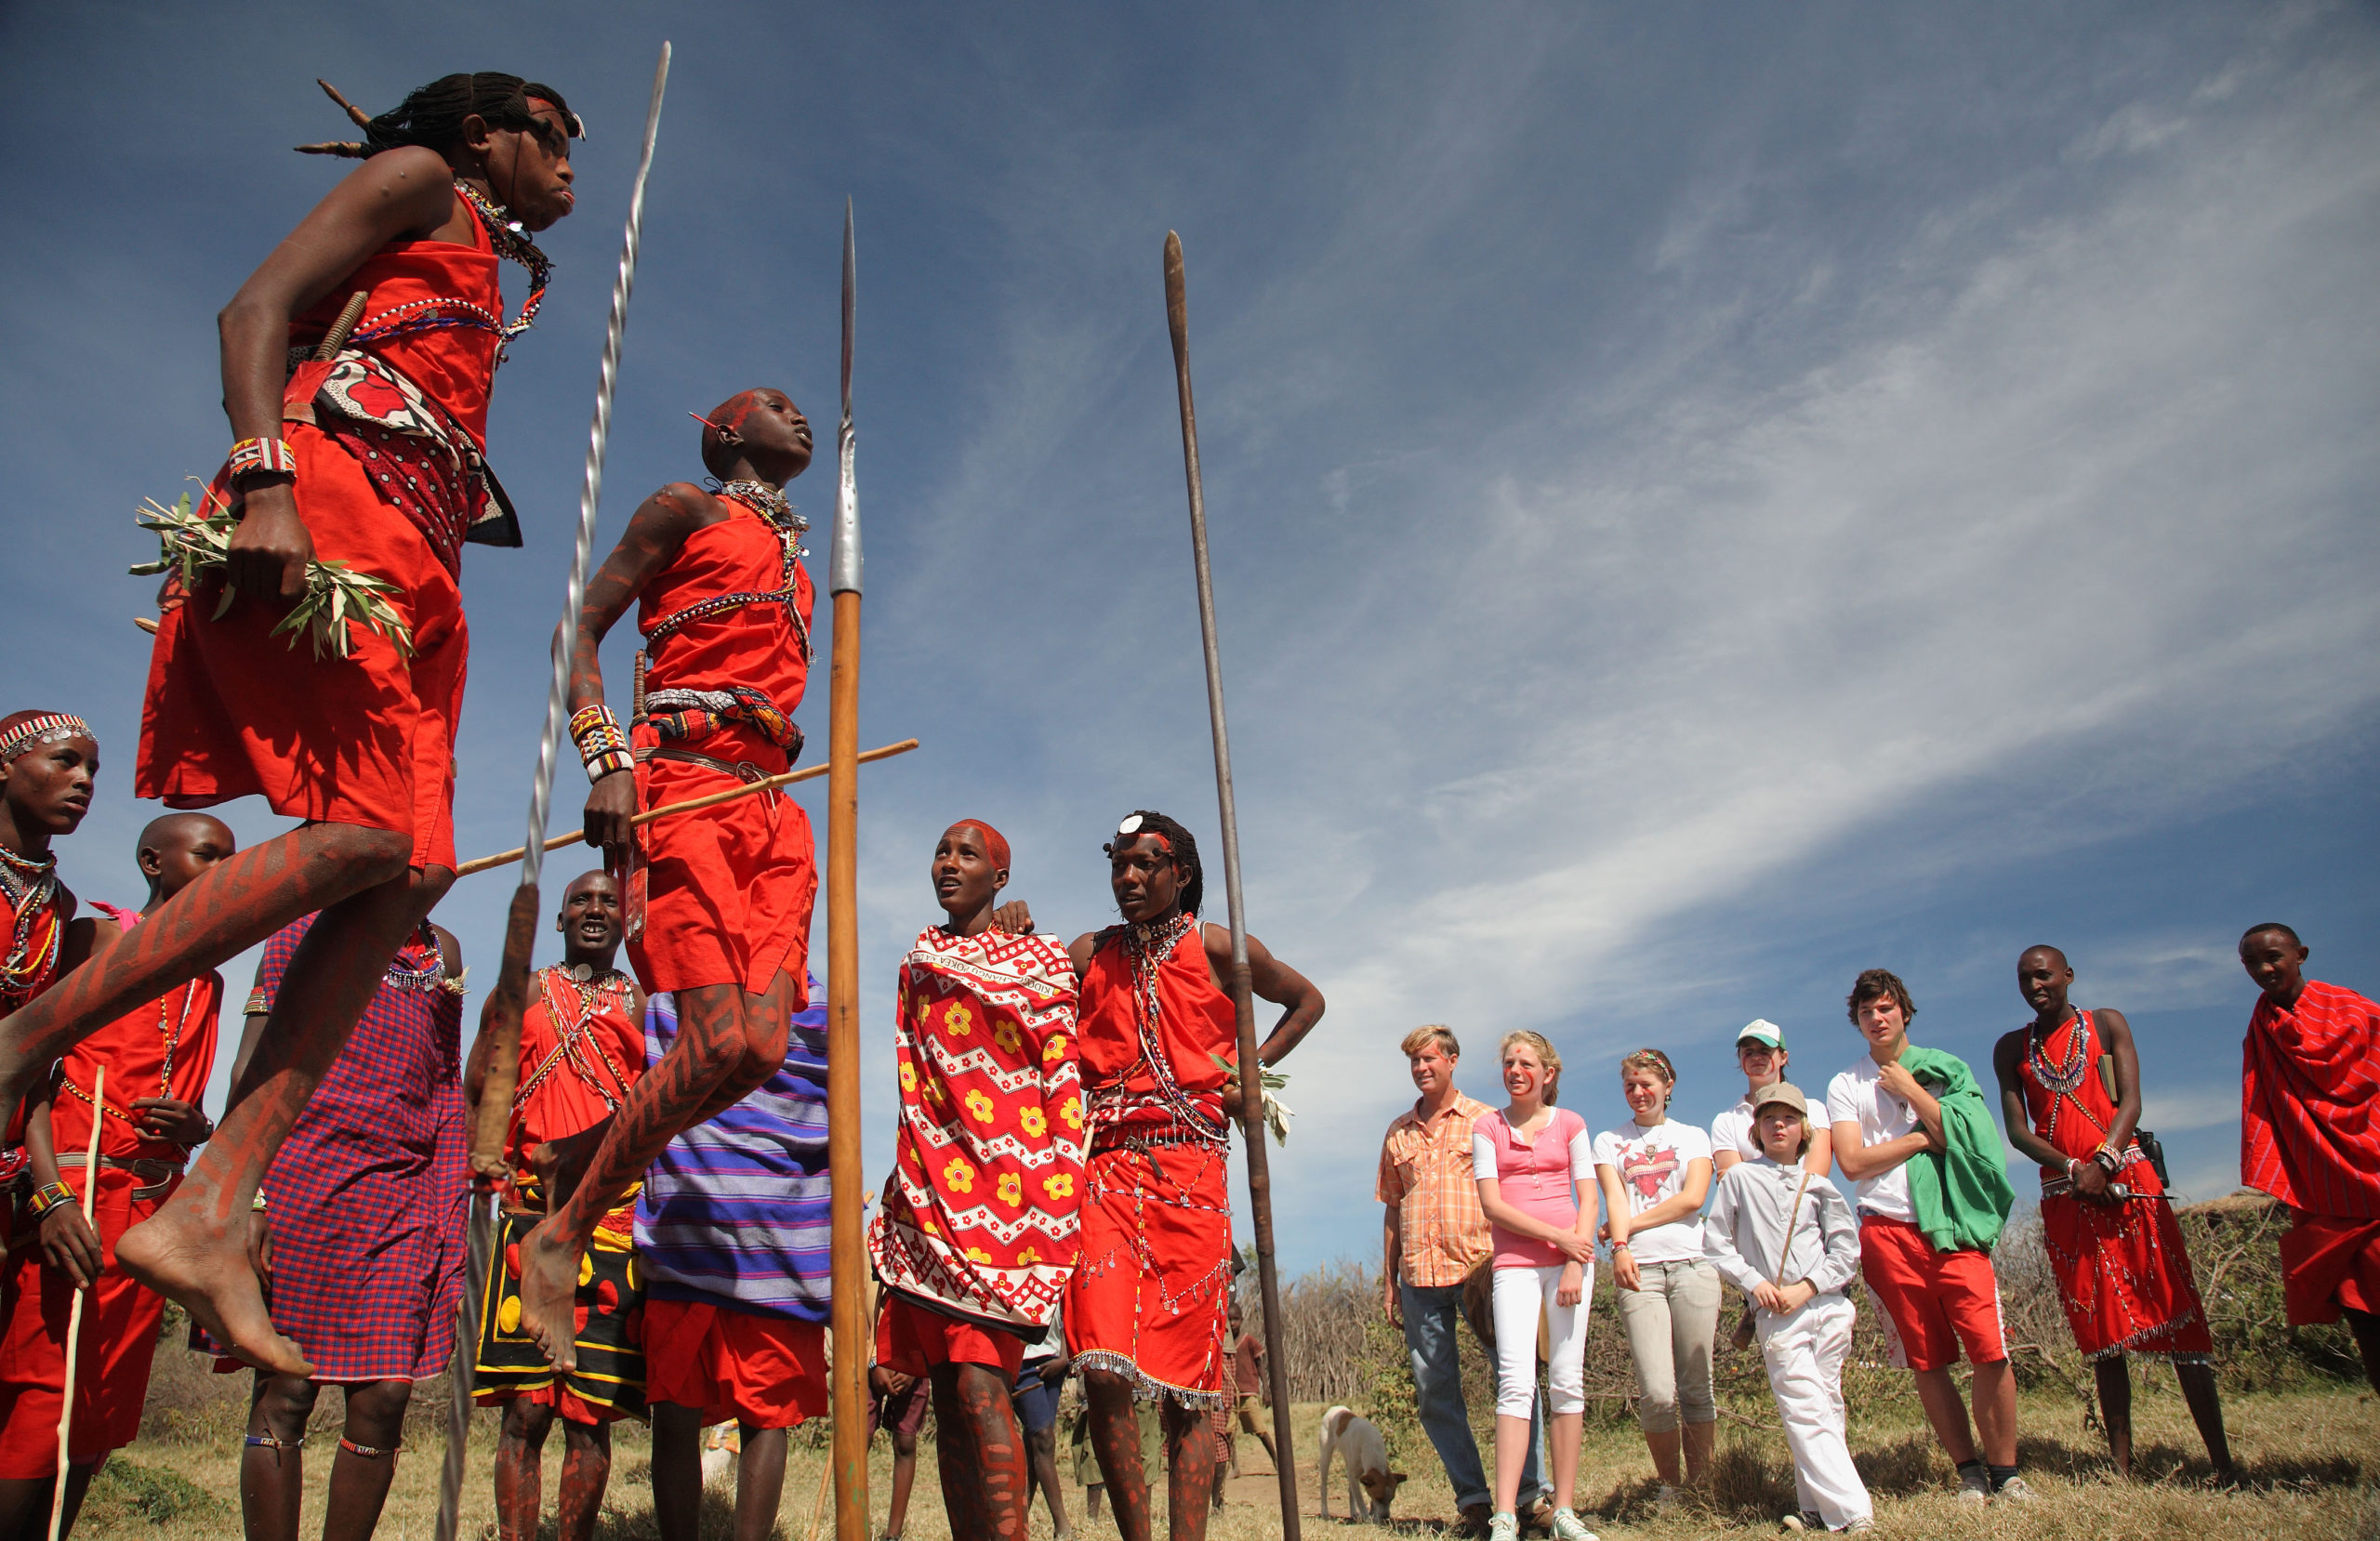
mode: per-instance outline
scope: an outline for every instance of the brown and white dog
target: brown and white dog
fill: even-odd
[[[1321,1417],[1319,1475],[1322,1518],[1330,1518],[1329,1504],[1330,1468],[1335,1455],[1344,1461],[1351,1518],[1381,1524],[1389,1521],[1391,1505],[1399,1485],[1409,1479],[1405,1473],[1389,1470],[1383,1438],[1375,1425],[1344,1405],[1330,1407]]]

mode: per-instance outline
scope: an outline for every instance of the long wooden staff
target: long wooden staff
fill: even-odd
[[[572,640],[583,605],[626,319],[641,243],[641,221],[671,55],[667,40],[660,47],[615,278],[585,468],[575,548],[562,619],[552,640],[549,700],[530,808],[522,877],[509,909],[504,951],[496,981],[484,1004],[480,1032],[495,1034],[470,1145],[473,1188],[467,1254],[482,1269],[493,1252],[493,1187],[500,1170],[518,1073],[519,1045],[530,979],[530,961],[539,905],[538,889],[555,765],[565,719]],[[469,1384],[477,1343],[481,1276],[473,1274],[461,1292],[452,1372],[454,1378],[437,1532],[438,1541],[454,1541],[471,1404]]]
[[[855,247],[852,204],[847,197],[841,296],[841,415],[838,436],[839,480],[828,568],[832,612],[827,871],[828,947],[827,1097],[831,1216],[833,1355],[831,1372],[832,1447],[838,1541],[870,1541],[865,1377],[869,1356],[862,1215],[865,1206],[862,1162],[856,863],[857,724],[863,563],[854,468],[855,442],[851,389],[855,309]]]
[[[685,799],[636,814],[631,826],[640,828],[660,819],[712,807],[828,774],[831,767],[822,764],[793,770],[721,791]],[[515,849],[463,863],[456,869],[457,877],[523,860],[525,848]],[[918,747],[919,742],[913,738],[856,754],[856,764],[866,764],[905,754]],[[584,842],[583,830],[548,838],[542,847],[548,852]]]
[[[73,1292],[64,1349],[63,1397],[58,1429],[57,1474],[47,1533],[48,1541],[60,1541],[69,1475],[69,1443],[75,1391],[80,1325],[86,1296],[96,1287],[96,1279],[90,1286]],[[90,1100],[93,1110],[85,1166],[85,1190],[80,1205],[86,1228],[92,1224],[96,1189],[100,1170],[99,1138],[103,1121],[105,1065],[96,1066]]]
[[[1241,1113],[1277,1449],[1284,1457],[1276,1461],[1284,1541],[1300,1541],[1300,1519],[1290,1405],[1276,1269],[1263,1110],[1263,1065],[1260,1060],[1244,914],[1235,802],[1214,611],[1194,402],[1187,350],[1186,295],[1182,247],[1177,234],[1169,230],[1164,248],[1164,273],[1170,329],[1176,370],[1191,528],[1219,801],[1242,1096]]]

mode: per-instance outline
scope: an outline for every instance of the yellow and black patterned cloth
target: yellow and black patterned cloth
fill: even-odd
[[[575,1302],[576,1366],[558,1383],[554,1369],[521,1325],[519,1255],[522,1243],[542,1218],[538,1213],[502,1212],[486,1277],[479,1281],[482,1327],[474,1365],[474,1392],[483,1404],[527,1395],[535,1403],[556,1406],[568,1421],[593,1422],[645,1416],[645,1363],[642,1350],[643,1293],[632,1245],[633,1193],[628,1201],[606,1214],[580,1264]]]

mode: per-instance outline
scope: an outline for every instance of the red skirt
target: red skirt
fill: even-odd
[[[115,1266],[114,1245],[125,1230],[152,1215],[165,1196],[134,1202],[129,1194],[145,1181],[131,1172],[103,1169],[93,1218],[103,1245],[103,1271],[95,1290],[86,1298],[78,1340],[74,1412],[68,1442],[71,1464],[93,1464],[138,1438],[164,1306],[163,1297],[134,1282]],[[46,1265],[37,1243],[38,1222],[27,1218],[10,1241],[4,1285],[0,1285],[0,1479],[46,1479],[56,1474],[58,1425],[63,1403],[65,1331],[74,1290],[65,1274]],[[80,1188],[81,1173],[69,1172],[68,1185]]]
[[[2342,1307],[2380,1313],[2380,1219],[2303,1215],[2279,1243],[2284,1269],[2284,1303],[2288,1324],[2293,1326],[2334,1323],[2341,1319]]]
[[[765,991],[781,971],[802,981],[817,880],[811,827],[801,806],[781,792],[769,792],[657,821],[642,829],[647,890],[643,932],[628,943],[632,965],[648,993],[733,983],[755,994]],[[646,810],[733,788],[735,778],[699,764],[655,758],[639,766],[640,805]],[[772,772],[784,769],[784,752],[757,736],[720,731],[698,742],[698,752],[733,763],[746,758]]]
[[[2106,1208],[2068,1194],[2043,1196],[2040,1207],[2046,1248],[2078,1348],[2090,1359],[2134,1351],[2202,1357],[2212,1351],[2211,1337],[2183,1238],[2169,1203],[2139,1197]],[[2156,1190],[2153,1173],[2145,1162],[2127,1167],[2124,1181]]]
[[[383,498],[367,466],[348,446],[377,455],[364,439],[341,441],[305,422],[282,426],[298,456],[298,507],[321,561],[339,560],[400,586],[390,601],[410,628],[414,656],[406,660],[387,639],[351,625],[350,656],[316,659],[307,638],[270,635],[284,615],[275,606],[242,596],[220,620],[212,619],[218,591],[208,588],[164,614],[154,641],[144,705],[134,795],[180,809],[203,809],[245,795],[261,795],[277,814],[396,832],[411,837],[413,866],[455,865],[452,820],[456,731],[465,683],[469,637],[456,580],[403,512]]]
[[[1206,1410],[1225,1405],[1223,1366],[1232,1270],[1227,1147],[1189,1142],[1093,1150],[1089,1159],[1085,1202],[1081,1210],[1081,1262],[1071,1282],[1064,1312],[1067,1340],[1079,1370],[1112,1372],[1134,1382],[1137,1390]]]
[[[649,1299],[643,1322],[647,1371],[647,1402],[700,1409],[705,1427],[732,1419],[744,1426],[762,1429],[794,1427],[828,1411],[829,1395],[823,1324],[740,1311],[706,1302]]]

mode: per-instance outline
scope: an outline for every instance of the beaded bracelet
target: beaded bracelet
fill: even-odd
[[[286,474],[294,477],[298,470],[297,458],[293,447],[285,441],[276,438],[251,438],[235,442],[227,458],[229,480],[235,481],[249,474]]]
[[[33,1191],[28,1201],[29,1213],[34,1218],[44,1217],[50,1211],[62,1205],[71,1205],[76,1203],[75,1196],[70,1188],[61,1181],[54,1181],[40,1186]]]
[[[615,771],[633,769],[634,759],[628,738],[609,706],[601,703],[582,708],[570,718],[570,732],[582,756],[590,784]]]

